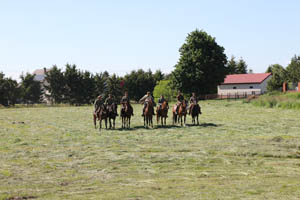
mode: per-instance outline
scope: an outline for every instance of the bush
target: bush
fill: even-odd
[[[260,96],[259,98],[252,101],[251,102],[253,105],[258,106],[272,108],[292,109],[300,109],[300,93],[279,93],[275,92],[277,93],[269,93],[265,95]]]

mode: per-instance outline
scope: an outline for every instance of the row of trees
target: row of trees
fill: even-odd
[[[272,77],[268,83],[267,88],[268,91],[272,91],[281,90],[282,87],[284,82],[287,82],[296,83],[300,82],[300,56],[296,56],[292,57],[291,61],[285,69],[282,65],[276,64],[270,65],[268,68],[266,72],[271,73],[272,73]]]
[[[188,34],[185,42],[179,50],[180,56],[179,60],[170,74],[165,75],[159,70],[154,73],[151,70],[145,71],[141,69],[132,71],[122,77],[106,72],[93,74],[88,71],[82,71],[78,69],[76,65],[67,64],[64,71],[56,66],[54,66],[48,70],[44,69],[45,73],[45,82],[42,84],[34,79],[34,75],[28,74],[21,76],[21,84],[9,78],[5,78],[3,73],[0,74],[0,103],[4,105],[13,104],[17,102],[30,103],[37,103],[46,99],[53,103],[68,103],[76,105],[92,103],[98,94],[106,95],[111,92],[119,101],[124,91],[128,91],[131,99],[137,101],[148,91],[153,92],[157,99],[162,93],[169,99],[175,96],[178,89],[188,96],[195,91],[198,95],[216,93],[218,85],[223,82],[226,75],[231,74],[235,74],[252,73],[243,59],[236,60],[233,55],[228,61],[224,51],[224,47],[218,45],[214,37],[201,30],[196,30]],[[271,65],[266,72],[272,72],[273,76],[267,87],[269,91],[276,90],[282,86],[283,81],[288,80],[292,82],[296,82],[300,81],[300,57],[295,56],[289,65],[286,69],[279,65]]]
[[[123,77],[118,76],[115,74],[110,75],[108,72],[93,74],[87,71],[81,71],[74,65],[67,64],[64,71],[55,66],[48,70],[44,69],[46,77],[43,86],[34,80],[34,75],[21,76],[22,82],[21,81],[22,95],[17,97],[24,103],[36,103],[41,102],[41,95],[43,100],[47,99],[54,103],[68,103],[77,105],[91,103],[97,95],[112,93],[115,97],[120,98],[123,92],[127,90],[131,98],[137,101],[144,95],[146,91],[154,92],[154,96],[158,97],[163,94],[170,98],[174,97],[177,90],[181,90],[185,94],[189,94],[192,92],[199,94],[208,94],[215,93],[217,89],[217,85],[221,83],[227,74],[238,73],[247,73],[247,65],[243,59],[236,62],[234,56],[228,62],[222,46],[218,45],[214,38],[203,31],[195,30],[188,35],[185,42],[179,50],[180,54],[179,60],[173,72],[166,76],[159,70],[154,73],[150,70],[146,71],[142,70],[132,71]],[[17,83],[11,80],[15,86],[16,91],[18,91]],[[6,100],[9,103],[14,102]]]
[[[4,74],[0,71],[0,104],[5,105],[3,106],[14,105],[17,103],[37,103],[41,101],[41,96],[43,92],[41,86],[39,82],[34,80],[34,75],[27,73],[26,75],[22,74],[20,78],[21,78],[21,82],[18,85],[17,81],[13,80],[10,78],[6,78]]]
[[[123,77],[118,76],[115,74],[110,75],[107,71],[101,73],[93,74],[87,71],[81,71],[77,69],[76,65],[71,65],[67,64],[64,72],[56,66],[54,66],[49,70],[44,69],[46,76],[44,86],[47,92],[46,97],[51,100],[52,103],[68,103],[78,105],[91,103],[101,93],[105,98],[110,93],[118,99],[119,101],[125,90],[128,91],[131,99],[138,100],[147,91],[153,91],[155,84],[164,78],[164,74],[158,69],[154,74],[151,70],[145,71],[141,69],[135,71],[135,70]]]

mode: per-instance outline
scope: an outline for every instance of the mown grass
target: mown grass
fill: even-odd
[[[300,93],[295,93],[273,93],[260,96],[259,98],[251,101],[252,104],[256,106],[266,107],[270,108],[274,108],[293,109],[300,109]]]
[[[201,126],[171,127],[171,118],[168,119],[168,126],[164,128],[144,129],[141,114],[141,105],[134,105],[135,115],[132,122],[132,130],[105,130],[100,133],[92,127],[92,107],[65,107],[4,109],[0,109],[0,199],[26,198],[39,199],[300,199],[300,124],[299,119],[300,113],[295,110],[272,109],[254,106],[250,104],[244,104],[240,101],[207,101],[201,102],[203,114],[200,119]],[[120,127],[119,118],[116,127]],[[192,122],[189,116],[188,123]]]

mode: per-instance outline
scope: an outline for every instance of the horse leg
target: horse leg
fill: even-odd
[[[128,119],[128,127],[130,130],[130,116]]]
[[[94,113],[93,115],[93,119],[95,130],[97,128],[96,123],[96,117]]]
[[[102,119],[100,119],[99,122],[99,131],[101,131],[102,125]]]
[[[197,125],[199,125],[198,114],[197,116]]]
[[[113,120],[113,129],[115,129],[115,117]]]

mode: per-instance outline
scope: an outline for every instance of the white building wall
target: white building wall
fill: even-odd
[[[267,82],[270,80],[271,76],[270,76],[260,84],[235,84],[219,85],[218,88],[218,95],[241,95],[248,94],[246,95],[257,94],[261,94],[266,92],[267,90]],[[250,88],[251,87],[253,88]]]

